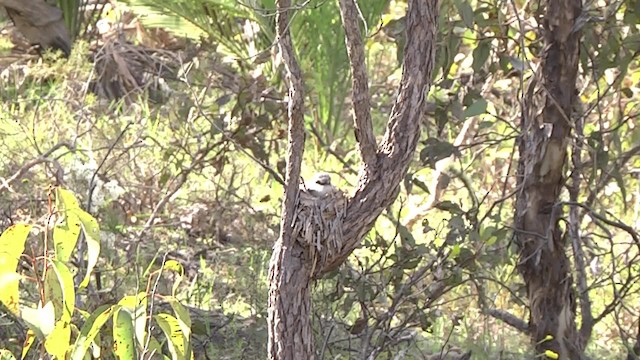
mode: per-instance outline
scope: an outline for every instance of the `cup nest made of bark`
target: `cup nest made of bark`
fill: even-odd
[[[315,271],[323,268],[317,264],[325,264],[327,260],[332,258],[341,250],[343,243],[343,221],[346,213],[347,197],[345,193],[336,188],[322,196],[315,196],[303,188],[299,194],[293,225],[293,238],[308,249],[308,253],[313,262],[311,274],[316,276]]]

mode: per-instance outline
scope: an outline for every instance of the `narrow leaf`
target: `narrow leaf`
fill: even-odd
[[[173,360],[184,360],[192,358],[191,354],[187,355],[186,351],[188,347],[186,344],[188,341],[185,337],[183,332],[180,327],[178,320],[169,314],[157,314],[154,318],[164,333],[168,341],[169,348]]]
[[[127,360],[136,359],[136,347],[135,345],[133,319],[127,308],[121,308],[114,313],[113,330],[113,350],[118,359]]]
[[[107,305],[103,305],[94,311],[88,319],[84,323],[79,335],[76,340],[71,353],[71,360],[82,360],[85,356],[86,353],[102,327],[116,310],[117,311],[122,307],[119,305],[115,305],[111,306]]]

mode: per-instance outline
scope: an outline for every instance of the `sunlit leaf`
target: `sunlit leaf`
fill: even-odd
[[[154,318],[164,333],[168,341],[169,350],[172,355],[172,359],[177,360],[181,360],[192,359],[193,355],[189,352],[187,352],[189,348],[189,340],[183,332],[177,319],[169,314],[157,314]]]
[[[83,211],[78,211],[78,218],[81,223],[82,229],[85,235],[85,239],[87,244],[87,266],[85,276],[79,287],[85,287],[87,286],[100,254],[100,229],[97,220],[87,212]]]
[[[60,320],[70,322],[75,308],[75,292],[73,276],[65,264],[59,260],[54,260],[48,270],[45,279],[45,301],[49,301],[54,305],[56,320]]]
[[[146,293],[142,292],[137,295],[123,297],[118,303],[120,305],[127,310],[132,320],[136,339],[139,345],[143,345],[146,338],[146,322],[147,318],[146,314],[147,306],[147,298]]]
[[[65,218],[63,222],[56,225],[53,230],[53,234],[54,248],[56,252],[56,256],[60,261],[67,262],[70,258],[72,253],[76,246],[81,230],[81,223],[78,215],[74,212],[69,211],[65,213]]]
[[[21,357],[21,359],[25,359],[28,352],[35,341],[36,340],[36,336],[35,332],[31,329],[28,329],[23,347]]]
[[[0,349],[0,360],[15,360],[15,357],[9,350],[5,349]]]
[[[21,307],[21,314],[22,318],[29,327],[38,337],[42,339],[49,335],[54,329],[56,324],[55,315],[55,310],[53,305],[51,302],[47,302],[43,307],[40,306],[40,302],[38,302],[38,307],[34,309],[29,307]]]
[[[69,344],[71,336],[71,328],[69,322],[62,320],[57,321],[53,330],[46,338],[44,345],[48,353],[54,356],[58,359],[66,359],[67,350],[69,349]]]
[[[16,272],[20,257],[24,251],[24,246],[27,238],[32,226],[25,224],[18,224],[8,227],[0,236],[0,300],[8,309],[16,314],[18,313],[19,297],[19,287],[20,275]]]
[[[136,359],[136,354],[135,333],[132,314],[130,313],[128,309],[123,307],[114,312],[113,329],[113,347],[114,353],[119,359],[123,360]]]
[[[94,311],[86,320],[76,340],[71,353],[71,360],[82,360],[98,333],[102,327],[112,315],[116,311],[120,310],[121,306],[119,305],[103,305]]]

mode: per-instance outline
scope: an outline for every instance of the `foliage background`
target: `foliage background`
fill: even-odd
[[[166,259],[178,260],[186,271],[175,292],[181,302],[212,316],[214,325],[194,332],[194,350],[211,358],[259,358],[266,350],[267,263],[278,226],[285,139],[285,93],[282,66],[274,44],[274,3],[270,1],[184,0],[167,2],[131,0],[115,2],[98,13],[106,32],[89,20],[68,61],[49,54],[42,60],[21,53],[9,41],[4,42],[0,92],[0,179],[12,179],[9,185],[0,187],[0,230],[19,222],[46,223],[49,185],[60,185],[75,192],[84,208],[100,222],[102,250],[97,269],[100,281],[79,294],[79,307],[89,311],[140,291]],[[515,270],[518,255],[510,245],[520,103],[527,84],[535,72],[541,45],[541,11],[534,3],[516,1],[442,2],[436,73],[423,122],[423,142],[396,203],[382,217],[346,266],[318,283],[314,293],[314,325],[322,358],[345,358],[375,347],[383,348],[380,358],[421,358],[452,346],[472,351],[476,359],[522,359],[529,349],[528,337],[503,321],[507,313],[525,321],[528,317],[524,285]],[[636,127],[640,73],[638,65],[640,1],[596,1],[585,4],[579,92],[581,102],[568,174],[579,173],[578,197],[585,264],[576,263],[570,246],[576,272],[584,271],[586,282],[578,290],[587,293],[597,321],[587,352],[595,359],[618,359],[632,346],[638,330],[638,228],[640,208],[640,130]],[[302,3],[291,25],[306,80],[308,104],[304,178],[319,170],[331,172],[337,186],[349,191],[357,168],[349,106],[349,73],[337,3],[311,0]],[[360,3],[366,41],[376,134],[381,134],[400,76],[399,59],[404,44],[403,21],[405,2],[374,0]],[[171,294],[176,278],[164,273],[157,282],[157,293]],[[22,300],[35,305],[39,295],[25,285]],[[0,348],[20,349],[14,339],[0,335]],[[26,249],[42,247],[43,237],[32,233]]]

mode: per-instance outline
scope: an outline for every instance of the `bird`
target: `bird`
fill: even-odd
[[[310,181],[305,181],[305,186],[309,194],[317,198],[321,198],[325,196],[331,192],[335,189],[331,182],[331,178],[329,174],[325,173],[316,173]]]

